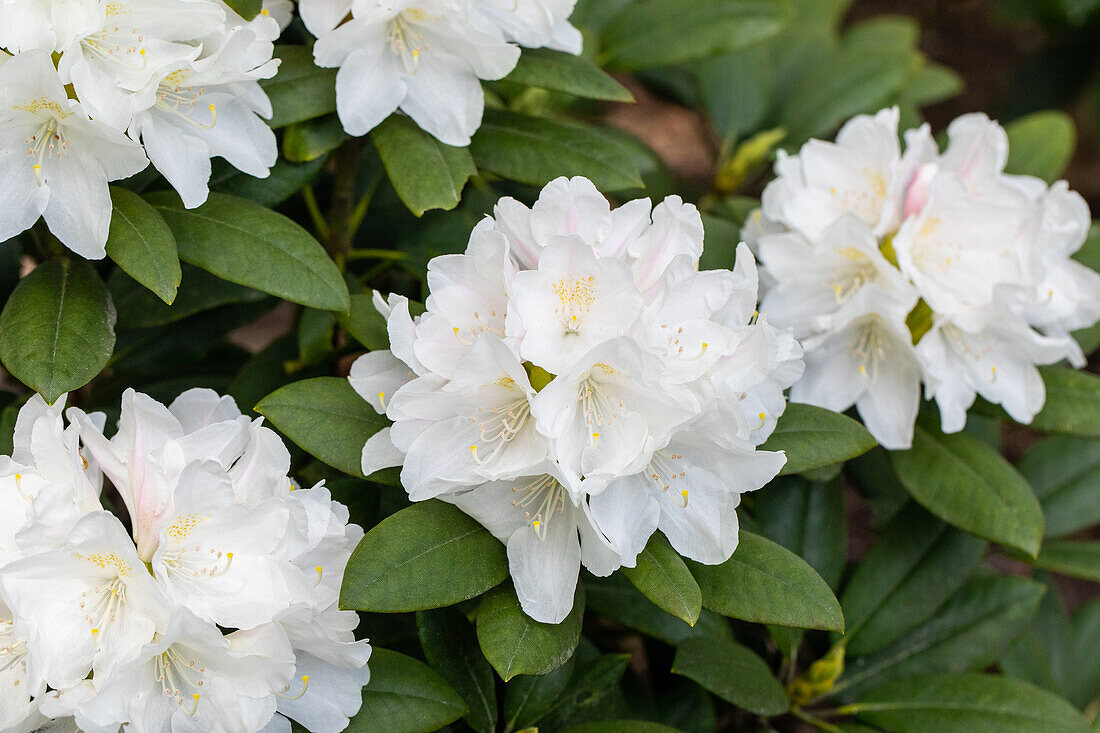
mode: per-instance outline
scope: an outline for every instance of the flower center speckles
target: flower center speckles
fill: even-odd
[[[523,509],[526,518],[530,523],[540,541],[545,538],[548,526],[554,515],[563,511],[565,504],[565,489],[556,479],[548,475],[544,475],[521,487],[513,487],[512,492],[518,496],[511,501],[512,505]]]
[[[115,577],[89,591],[82,592],[79,606],[82,611],[93,635],[98,635],[101,629],[113,624],[119,611],[126,601],[126,586],[119,577]]]
[[[613,395],[603,385],[592,378],[591,374],[582,382],[579,389],[578,400],[581,404],[582,414],[589,431],[591,446],[596,447],[603,428],[610,426],[625,406],[624,402]],[[605,364],[595,364],[592,369],[598,369],[606,375],[614,374],[614,369]]]
[[[55,155],[60,159],[68,149],[70,144],[58,119],[51,114],[38,130],[24,141],[28,144],[28,157],[32,160],[37,184],[43,186],[42,167],[47,156]]]
[[[464,329],[455,325],[452,330],[456,338],[464,345],[470,346],[476,337],[483,333],[492,333],[503,338],[505,334],[496,310],[491,310],[488,319],[478,311],[473,311],[474,322]]]
[[[87,55],[95,60],[101,69],[113,66],[124,71],[144,71],[148,66],[146,51],[142,46],[145,40],[135,27],[126,32],[116,25],[82,39],[81,45]],[[114,4],[115,14],[119,14],[125,11],[118,4]],[[108,5],[108,15],[112,14],[110,5]]]
[[[590,311],[595,301],[597,293],[597,283],[593,276],[584,277],[574,276],[561,279],[553,283],[551,287],[560,304],[556,310],[565,333],[577,333],[580,329],[582,317]]]
[[[686,476],[686,471],[682,467],[683,455],[679,453],[670,453],[658,449],[653,455],[645,471],[646,476],[653,481],[664,492],[670,492],[674,483]],[[688,489],[684,488],[673,492],[678,495],[683,507],[687,507],[689,494]]]
[[[13,631],[14,623],[10,620],[0,620],[0,672],[4,671],[23,661],[26,657],[27,647],[25,642],[15,638]],[[19,686],[20,680],[16,679],[14,685]]]
[[[858,370],[861,377],[869,384],[874,384],[877,380],[878,371],[880,362],[886,358],[892,347],[889,339],[884,337],[881,324],[877,318],[866,318],[858,327],[855,336],[849,344],[849,348],[859,362]]]
[[[198,545],[179,547],[170,551],[164,551],[161,556],[164,568],[169,575],[178,574],[190,579],[214,578],[225,574],[231,567],[234,555],[232,552],[223,552],[215,548],[205,549]]]
[[[194,715],[200,700],[206,668],[178,650],[174,646],[167,649],[156,662],[156,677],[161,686],[162,692],[180,706],[187,715]]]
[[[421,53],[430,47],[424,36],[413,28],[412,24],[427,21],[433,19],[425,11],[419,8],[413,7],[402,11],[390,21],[387,31],[387,38],[392,52],[400,58],[407,73],[415,74],[418,68]]]
[[[834,282],[833,286],[835,299],[838,304],[844,303],[854,295],[864,285],[873,281],[875,277],[875,267],[871,260],[861,251],[853,247],[844,247],[837,251],[851,264],[845,267],[838,267],[834,275]]]
[[[992,364],[986,369],[980,365],[984,358],[992,352],[992,345],[987,345],[983,348],[973,348],[962,335],[957,327],[949,323],[945,323],[942,328],[942,334],[955,352],[965,360],[972,362],[976,372],[990,383],[996,382],[998,374],[997,366]]]
[[[505,446],[512,442],[525,426],[530,416],[530,406],[525,394],[513,402],[494,408],[479,408],[477,412],[470,420],[476,424],[481,436],[481,441],[469,447],[475,461],[480,465],[488,463],[498,456]],[[510,380],[514,389],[516,384],[509,376],[497,381]]]
[[[200,101],[205,94],[205,88],[198,88],[187,85],[188,74],[183,70],[177,70],[164,78],[158,86],[155,105],[158,110],[178,116],[186,122],[202,129],[213,129],[217,121],[217,112],[215,104],[206,105],[205,109],[209,112],[210,118],[208,122],[192,117],[197,108],[201,108]]]

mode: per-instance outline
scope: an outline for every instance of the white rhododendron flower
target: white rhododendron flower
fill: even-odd
[[[904,132],[905,150],[898,143],[898,109],[852,118],[831,142],[811,140],[794,156],[779,155],[776,179],[765,188],[761,206],[742,231],[761,259],[766,287],[760,310],[774,324],[791,328],[806,348],[806,374],[792,389],[790,399],[842,411],[854,405],[872,434],[888,449],[910,447],[923,384],[925,398],[936,400],[945,432],[959,432],[977,395],[1002,406],[1014,420],[1027,424],[1043,406],[1046,392],[1037,366],[1066,360],[1080,368],[1086,360],[1070,332],[1100,320],[1100,275],[1069,258],[1083,245],[1091,219],[1087,204],[1061,180],[1050,186],[1034,177],[1005,174],[1009,143],[1004,129],[981,113],[962,116],[949,125],[947,149],[939,152],[927,125]]]
[[[272,116],[271,103],[257,81],[274,76],[278,66],[273,44],[293,11],[287,0],[268,0],[262,13],[247,22],[219,0],[3,0],[0,13],[0,155],[8,174],[0,186],[6,205],[0,215],[0,242],[21,233],[42,217],[52,233],[69,249],[92,260],[104,257],[112,210],[107,182],[130,177],[152,163],[192,209],[206,201],[213,157],[221,157],[246,174],[265,178],[278,157],[275,136],[263,119]]]
[[[10,508],[0,525],[0,684],[8,685],[0,699],[1,729],[30,730],[51,720],[88,731],[223,731],[289,730],[291,718],[312,731],[341,731],[361,706],[361,688],[369,681],[370,645],[355,638],[358,615],[337,607],[344,566],[363,533],[323,485],[298,490],[287,475],[291,457],[279,437],[260,422],[243,416],[231,398],[198,388],[184,393],[168,407],[131,389],[125,392],[117,431],[107,439],[102,416],[70,408],[62,418],[63,400],[49,407],[36,394],[18,414],[12,457],[0,457],[0,488]],[[98,497],[105,476],[122,499],[128,524],[104,508]]]
[[[437,498],[456,504],[506,544],[512,578],[524,611],[537,621],[559,623],[570,611],[581,565],[603,577],[622,565],[631,566],[653,532],[660,528],[679,552],[700,562],[719,563],[729,558],[736,546],[739,494],[761,487],[780,471],[785,455],[754,449],[767,438],[785,407],[783,392],[802,373],[801,350],[793,337],[756,318],[757,274],[750,250],[741,246],[734,271],[697,271],[705,234],[698,210],[673,195],[656,206],[639,199],[614,209],[586,178],[551,181],[531,208],[507,197],[473,230],[465,253],[438,257],[429,262],[427,311],[413,319],[405,297],[374,298],[387,323],[391,348],[362,355],[351,368],[350,383],[371,406],[394,422],[364,445],[362,471],[401,465],[401,480],[413,501]]]
[[[517,64],[521,50],[515,44],[530,47],[546,46],[575,53],[581,52],[581,35],[567,22],[576,0],[301,0],[298,7],[307,28],[319,38],[314,47],[315,62],[321,67],[338,67],[336,86],[338,115],[347,133],[358,136],[366,134],[398,109],[405,113],[423,129],[448,145],[466,146],[480,125],[485,104],[480,81],[504,78]]]

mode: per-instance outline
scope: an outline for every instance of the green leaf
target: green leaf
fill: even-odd
[[[112,355],[115,342],[115,310],[107,288],[90,264],[81,260],[60,259],[42,263],[22,279],[6,303],[0,318],[0,359],[11,375],[38,392],[51,404],[63,394],[83,386],[101,372]]]
[[[526,184],[541,186],[560,176],[583,176],[589,178],[601,191],[610,192],[643,186],[637,166],[629,151],[609,135],[595,127],[578,123],[552,121],[545,118],[528,116],[504,110],[487,109],[481,126],[473,139],[470,150],[477,167]]]
[[[660,609],[644,596],[619,572],[607,578],[586,578],[585,583],[587,607],[600,614],[623,625],[674,646],[687,638],[706,637],[732,638],[727,620],[704,609],[694,626]]]
[[[171,305],[175,298],[182,275],[174,237],[168,225],[156,210],[138,195],[128,190],[112,186],[110,190],[113,208],[106,248],[108,256],[135,280],[145,286],[167,304]]]
[[[566,663],[545,675],[519,675],[510,680],[506,686],[503,710],[505,727],[509,730],[519,730],[528,727],[540,719],[555,703],[566,688],[571,677],[575,663],[575,657],[571,657]]]
[[[980,562],[986,545],[984,541],[952,528],[913,503],[908,503],[884,529],[878,541],[873,545],[853,572],[840,598],[848,628],[845,640],[849,656],[860,656],[876,651],[926,622],[946,600],[960,588]]]
[[[1007,124],[1005,128],[1008,135],[1009,153],[1005,171],[1010,174],[1031,175],[1052,182],[1062,174],[1070,160],[1076,146],[1076,129],[1071,116],[1059,110],[1047,110],[1033,113]]]
[[[642,69],[668,65],[736,50],[777,35],[788,22],[790,13],[788,4],[775,0],[639,0],[617,15],[604,31],[602,56],[608,64],[625,69]]]
[[[509,583],[500,585],[482,599],[477,616],[477,635],[482,652],[505,683],[517,675],[546,674],[561,666],[569,659],[578,643],[585,602],[583,586],[578,585],[575,593],[573,609],[560,624],[547,624],[534,621],[523,612],[513,586]]]
[[[386,320],[373,305],[372,292],[351,294],[351,305],[347,314],[339,314],[338,317],[341,327],[361,344],[371,350],[382,350],[390,348]]]
[[[232,172],[216,181],[211,180],[211,190],[235,195],[272,208],[281,204],[295,194],[321,171],[327,159],[323,156],[307,163],[292,163],[281,157],[275,164],[266,178],[259,178],[248,175],[231,168]]]
[[[730,55],[708,59],[698,64],[697,81],[702,101],[724,140],[735,140],[760,127],[772,104],[775,75],[772,50],[769,45],[761,44]],[[710,231],[708,226],[707,248],[710,247]]]
[[[847,526],[843,497],[843,487],[835,484],[811,483],[799,477],[784,477],[775,481],[764,491],[755,494],[754,516],[760,524],[764,534],[801,557],[836,590],[847,557]]]
[[[351,556],[343,580],[340,602],[342,608],[387,613],[404,612],[444,607],[475,597],[501,583],[509,575],[504,546],[476,521],[452,505],[430,499],[405,508],[386,518],[367,533]]]
[[[276,428],[304,450],[325,463],[353,476],[363,476],[360,469],[362,448],[368,438],[389,425],[389,421],[375,412],[351,387],[347,380],[334,377],[320,377],[291,383],[267,396],[255,407],[256,411],[265,416]]]
[[[917,674],[981,669],[995,662],[1025,629],[1037,610],[1044,592],[1043,585],[1027,579],[989,575],[976,577],[965,586],[927,621],[892,643],[868,655],[849,660],[844,674],[833,689],[833,693],[845,691],[846,696],[859,699],[864,691],[892,679]]]
[[[1029,483],[1041,502],[1045,520],[1045,536],[1050,537],[1064,536],[1100,522],[1100,491],[1095,490],[1100,484],[1100,440],[1058,436],[1050,436],[1035,443],[1019,462],[1017,468]]]
[[[790,704],[784,689],[763,659],[746,647],[734,642],[710,639],[689,639],[678,645],[671,671],[675,674],[686,676],[733,705],[760,716],[773,716],[788,712]]]
[[[181,282],[174,301],[170,306],[145,287],[140,285],[121,270],[113,272],[107,284],[117,311],[119,329],[139,329],[167,325],[181,320],[197,313],[233,303],[255,302],[269,297],[260,292],[222,279],[192,265],[182,264],[181,269]]]
[[[332,312],[307,308],[302,311],[299,320],[297,334],[299,353],[299,359],[301,366],[313,366],[319,364],[333,352],[333,342],[337,320]]]
[[[312,50],[306,46],[280,45],[275,48],[275,57],[281,60],[277,75],[270,79],[260,80],[260,84],[271,100],[274,113],[268,124],[275,129],[330,113],[336,110],[335,78],[337,70],[317,67],[313,60]]]
[[[1082,709],[1100,696],[1100,655],[1095,654],[1095,650],[1100,648],[1100,599],[1095,598],[1075,611],[1073,616],[1070,637],[1073,642],[1073,659],[1068,678],[1068,697]]]
[[[1037,567],[1061,574],[1100,583],[1100,542],[1065,540],[1053,540],[1045,543],[1038,557],[1032,563]]]
[[[578,658],[576,671],[566,688],[544,715],[538,719],[539,727],[548,730],[562,730],[569,722],[583,720],[587,717],[605,717],[610,711],[606,705],[601,705],[612,690],[617,691],[617,685],[630,662],[630,654],[603,654],[583,665]],[[576,656],[581,657],[579,649]]]
[[[684,562],[661,533],[654,533],[638,557],[636,567],[623,569],[624,576],[648,598],[660,608],[694,626],[701,611],[701,595],[699,587]]]
[[[960,674],[917,676],[892,681],[872,691],[858,703],[841,708],[843,712],[852,713],[878,727],[901,733],[1088,733],[1088,723],[1067,701],[1035,686],[1006,677],[973,673]]]
[[[548,90],[561,92],[584,98],[629,103],[634,102],[634,97],[626,88],[588,59],[563,52],[543,48],[533,49],[524,49],[517,65],[503,80]]]
[[[1030,424],[1033,429],[1049,432],[1100,438],[1100,377],[1089,373],[1068,368],[1052,366],[1040,368],[1046,388],[1046,401],[1041,411],[1035,416]]]
[[[640,720],[614,720],[583,723],[568,728],[562,733],[681,733],[678,729],[658,723]]]
[[[932,62],[926,62],[917,74],[907,81],[899,95],[899,102],[921,107],[937,103],[956,96],[961,93],[964,87],[964,81],[958,73],[948,67]]]
[[[324,310],[348,311],[349,303],[348,290],[339,270],[316,240],[292,220],[253,202],[224,194],[212,193],[206,203],[195,209],[185,209],[175,193],[163,192],[147,197],[165,218],[175,235],[180,258],[227,280],[251,287],[300,304]]]
[[[467,711],[464,702],[442,677],[422,662],[402,654],[374,647],[369,663],[371,678],[362,695],[362,707],[346,730],[353,733],[430,733],[459,719]]]
[[[762,446],[761,450],[786,451],[787,462],[779,474],[783,475],[799,473],[839,463],[862,454],[874,447],[877,443],[867,430],[858,422],[845,416],[823,408],[796,403],[789,403],[779,420],[774,432]]]
[[[495,730],[497,719],[497,703],[493,670],[481,653],[477,644],[474,627],[455,607],[437,610],[417,612],[417,625],[422,646],[428,663],[462,696],[468,710],[465,720],[478,733],[490,733]]]
[[[431,209],[451,210],[460,203],[462,191],[468,179],[478,173],[469,150],[442,144],[404,115],[392,115],[372,130],[371,138],[379,152],[388,175],[398,195],[414,215],[419,216]]]
[[[251,20],[262,11],[262,0],[225,0],[227,6],[247,21]]]
[[[704,607],[723,615],[752,622],[804,628],[843,631],[844,621],[840,606],[826,582],[802,559],[779,545],[742,529],[738,546],[730,559],[719,565],[710,566],[689,562],[689,566],[700,586]]]
[[[966,433],[944,435],[937,429],[930,430],[917,423],[911,450],[893,452],[891,456],[898,478],[909,493],[929,511],[952,524],[981,537],[1019,549],[1033,557],[1038,554],[1043,531],[1043,517],[1039,502],[1023,477],[1003,458],[982,440]]]
[[[308,163],[323,157],[338,147],[350,137],[344,131],[339,119],[334,113],[322,117],[304,121],[288,126],[283,135],[282,147],[285,158],[292,163]]]

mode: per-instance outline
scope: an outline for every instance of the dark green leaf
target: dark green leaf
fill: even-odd
[[[389,348],[389,343],[386,320],[373,305],[372,292],[352,294],[351,299],[351,304],[348,314],[340,314],[338,317],[342,328],[361,344],[371,350],[383,350]]]
[[[887,526],[852,574],[840,599],[848,627],[846,639],[848,656],[858,656],[876,651],[927,621],[945,601],[961,587],[979,563],[986,545],[984,541],[952,528],[911,502]]]
[[[1085,579],[1100,583],[1100,542],[1065,540],[1054,540],[1045,543],[1037,559],[1032,562],[1035,566],[1064,575]]]
[[[253,202],[224,194],[212,193],[205,204],[195,209],[184,209],[175,193],[167,192],[148,196],[175,233],[180,258],[225,279],[318,309],[346,311],[350,305],[347,287],[338,269],[318,242],[292,220]]]
[[[262,0],[225,0],[226,5],[245,20],[250,21],[261,12],[263,3]]]
[[[1039,502],[1023,477],[1003,458],[982,440],[965,433],[944,435],[937,429],[928,429],[918,423],[915,430],[912,449],[891,454],[897,476],[908,492],[927,509],[944,520],[979,536],[1019,549],[1032,556],[1037,555],[1043,531],[1043,517]]]
[[[511,82],[569,94],[579,97],[629,103],[634,101],[633,95],[613,78],[592,62],[582,57],[549,49],[524,49],[517,65],[504,80]]]
[[[270,99],[274,112],[269,124],[275,129],[336,111],[335,77],[336,69],[320,68],[315,65],[311,49],[303,46],[278,45],[274,56],[282,60],[277,75],[273,78],[259,81]]]
[[[774,68],[772,48],[762,44],[730,55],[706,60],[699,64],[697,76],[701,99],[723,139],[732,140],[740,138],[761,126],[771,106],[774,89]],[[708,227],[707,247],[710,248],[710,232]]]
[[[1047,589],[1039,608],[1027,630],[998,662],[998,666],[1005,674],[1031,683],[1067,698],[1082,708],[1092,697],[1079,704],[1068,694],[1071,682],[1079,673],[1088,669],[1088,662],[1075,653],[1071,623],[1059,597],[1059,592],[1047,582]],[[1040,572],[1037,577],[1046,576]]]
[[[733,705],[762,716],[775,716],[788,711],[790,704],[784,689],[764,660],[748,648],[734,642],[710,639],[689,639],[678,645],[671,671],[689,678]]]
[[[859,702],[843,709],[881,728],[902,733],[1088,733],[1088,723],[1071,705],[1055,695],[1026,683],[1006,677],[973,673],[920,676],[894,680],[872,691]]]
[[[843,487],[835,484],[811,483],[799,477],[785,477],[771,483],[768,488],[755,494],[754,516],[760,524],[764,534],[801,557],[836,590],[847,556],[847,526],[843,498]]]
[[[1046,388],[1046,401],[1043,408],[1032,420],[1031,427],[1043,431],[1100,438],[1100,396],[1100,377],[1085,372],[1062,367],[1042,367],[1041,371]]]
[[[63,259],[42,263],[21,281],[5,305],[0,318],[0,359],[11,375],[41,394],[51,405],[62,394],[85,385],[105,367],[112,354],[115,342],[115,310],[106,286],[88,262]]]
[[[460,202],[462,191],[468,179],[477,173],[469,149],[444,145],[423,130],[409,118],[402,115],[392,115],[372,130],[371,138],[378,150],[390,179],[400,198],[417,217],[432,209],[452,210]]]
[[[274,207],[286,201],[317,175],[323,167],[328,158],[322,157],[306,163],[293,163],[281,158],[275,164],[266,178],[257,178],[232,169],[232,173],[216,182],[211,181],[211,190],[235,195],[269,207]]]
[[[553,705],[566,688],[573,672],[575,658],[571,657],[565,664],[544,675],[519,675],[510,680],[506,686],[503,710],[505,727],[510,730],[519,730],[528,727],[540,719]]]
[[[179,321],[197,313],[228,304],[255,302],[269,297],[260,292],[219,278],[195,266],[183,264],[181,268],[181,282],[173,305],[167,305],[148,289],[140,285],[120,270],[116,270],[108,281],[108,287],[118,312],[118,328],[123,329],[138,329],[160,326]]]
[[[608,654],[600,655],[588,663],[583,663],[578,649],[576,671],[567,687],[550,708],[538,721],[539,727],[548,730],[562,730],[569,722],[584,720],[591,716],[602,717],[608,713],[607,699],[608,693],[615,689],[630,661],[630,654]]]
[[[782,30],[788,21],[789,9],[786,3],[775,0],[639,0],[615,17],[604,31],[602,56],[608,64],[627,69],[653,68],[732,51],[776,35]]]
[[[840,606],[826,582],[803,560],[781,546],[755,534],[742,530],[738,547],[731,558],[720,565],[710,566],[690,562],[689,567],[701,587],[703,606],[722,615],[753,622],[827,630],[843,631],[844,621]]]
[[[283,135],[282,147],[285,158],[292,163],[308,163],[323,157],[335,149],[349,137],[344,131],[339,119],[334,113],[322,117],[304,121],[288,126]]]
[[[384,613],[403,612],[444,607],[479,595],[502,582],[509,575],[504,546],[477,522],[452,505],[437,500],[430,500],[407,507],[388,517],[370,530],[353,553],[345,571],[340,601],[342,607]]]
[[[318,364],[333,352],[333,341],[337,319],[332,312],[307,308],[302,311],[299,321],[297,333],[299,352],[299,359],[301,366],[313,366]]]
[[[640,720],[614,720],[583,723],[566,729],[563,733],[681,733],[677,729],[658,723]]]
[[[760,449],[773,451],[786,450],[787,461],[780,473],[784,475],[798,473],[835,464],[855,457],[869,450],[876,445],[875,440],[861,424],[845,416],[823,408],[791,402],[779,420],[775,430]]]
[[[455,607],[435,610],[417,612],[417,624],[421,642],[426,658],[431,665],[462,697],[469,711],[465,717],[466,722],[479,733],[495,731],[497,719],[497,706],[494,673],[478,647],[474,627]]]
[[[389,421],[375,412],[351,387],[346,379],[331,377],[318,377],[289,384],[264,398],[255,409],[291,440],[316,458],[350,475],[363,476],[360,469],[362,448],[368,438],[389,425]]]
[[[1041,502],[1045,520],[1045,535],[1049,537],[1063,536],[1100,522],[1100,462],[1100,440],[1057,436],[1050,436],[1034,444],[1019,462],[1018,469],[1029,483]]]
[[[545,674],[559,667],[569,659],[578,642],[585,603],[583,586],[577,585],[573,608],[560,624],[547,624],[534,621],[523,612],[513,586],[509,583],[500,586],[482,598],[477,617],[477,635],[482,652],[500,676],[506,682],[517,675]]]
[[[899,95],[899,102],[906,103],[919,107],[937,103],[956,96],[962,92],[964,85],[962,77],[956,72],[948,67],[932,62],[926,62],[917,74],[907,81]]]
[[[624,575],[648,598],[660,608],[694,626],[701,611],[701,596],[699,587],[684,562],[661,533],[654,533],[638,557],[635,568],[623,568]]]
[[[1024,630],[1037,610],[1044,591],[1042,584],[1022,578],[997,576],[978,576],[966,585],[926,622],[890,644],[868,655],[849,660],[844,674],[833,689],[834,694],[844,689],[846,696],[859,699],[862,692],[895,678],[924,673],[964,671],[983,668],[996,661]]]
[[[634,629],[671,645],[675,645],[687,638],[712,636],[733,639],[726,619],[703,609],[694,626],[660,609],[638,591],[622,574],[617,573],[607,578],[588,578],[585,582],[587,607],[629,628]]]
[[[1007,124],[1005,128],[1008,135],[1009,155],[1005,169],[1006,173],[1035,176],[1051,182],[1060,176],[1069,162],[1076,146],[1076,129],[1072,118],[1065,112],[1058,110],[1047,110],[1033,113]]]
[[[1068,681],[1068,697],[1082,709],[1100,696],[1100,656],[1094,651],[1100,647],[1100,599],[1094,599],[1077,610],[1072,617],[1072,627],[1070,636],[1073,641],[1073,660]]]
[[[362,707],[346,730],[352,733],[429,733],[459,719],[467,711],[462,699],[435,671],[422,662],[402,654],[384,649],[373,648],[369,664],[371,675],[370,681],[363,691]]]
[[[108,256],[135,280],[145,286],[167,304],[173,304],[182,276],[174,237],[166,222],[155,209],[135,193],[113,186],[110,190],[113,208],[106,248]]]
[[[541,186],[560,176],[586,176],[602,191],[609,192],[643,186],[637,166],[628,150],[606,133],[595,127],[577,123],[552,121],[544,118],[528,116],[509,111],[487,109],[480,130],[475,134],[470,150],[477,167],[523,183]]]

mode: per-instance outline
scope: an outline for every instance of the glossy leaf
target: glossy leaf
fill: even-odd
[[[1043,532],[1043,518],[1039,502],[1023,477],[1003,458],[982,440],[966,433],[946,435],[917,423],[912,449],[890,454],[897,476],[910,495],[935,515],[973,534],[1019,549],[1032,556],[1037,555]]]
[[[619,572],[607,578],[590,578],[585,581],[586,603],[588,608],[624,626],[674,646],[687,638],[704,637],[733,638],[726,619],[704,609],[693,626],[659,608],[639,591]]]
[[[763,659],[750,649],[734,642],[709,639],[689,639],[678,645],[671,672],[686,676],[733,705],[760,716],[775,716],[788,711],[790,704],[784,689]]]
[[[316,67],[311,49],[303,46],[280,45],[275,48],[275,57],[280,59],[280,66],[276,77],[260,81],[261,86],[270,98],[274,113],[268,124],[276,129],[298,122],[328,114],[336,110],[335,78],[337,69]]]
[[[464,702],[440,675],[422,662],[406,655],[384,649],[373,648],[369,664],[371,675],[370,682],[363,690],[362,707],[346,730],[353,733],[429,733],[459,719],[466,711]]]
[[[779,545],[742,529],[738,547],[730,559],[719,565],[710,566],[689,562],[689,566],[700,586],[704,607],[726,616],[753,622],[807,628],[842,631],[845,625],[840,606],[826,582],[802,559]]]
[[[529,727],[540,719],[555,703],[568,685],[575,665],[575,657],[571,657],[566,663],[545,675],[519,675],[511,679],[506,685],[503,709],[504,723],[507,729],[520,730]]]
[[[545,118],[528,116],[509,111],[486,109],[481,127],[474,137],[470,149],[477,167],[520,182],[540,186],[560,176],[586,176],[604,193],[643,186],[637,165],[628,151],[610,135],[597,128],[579,123],[551,121]]]
[[[760,524],[763,534],[800,556],[836,590],[845,565],[847,550],[847,523],[844,507],[843,486],[816,482],[812,483],[798,477],[785,477],[774,482],[765,490],[755,494],[754,516]]]
[[[11,375],[41,394],[52,405],[62,394],[88,384],[107,364],[114,350],[116,313],[107,288],[90,264],[82,260],[59,259],[42,263],[22,279],[6,303],[0,318],[0,360]]]
[[[227,280],[251,287],[294,302],[324,310],[346,311],[350,305],[347,287],[338,269],[320,244],[296,223],[284,216],[253,202],[224,194],[212,193],[205,204],[195,209],[185,209],[175,193],[164,192],[147,197],[168,223],[175,235],[180,258]]]
[[[1050,436],[1035,443],[1022,458],[1017,467],[1029,483],[1041,502],[1045,520],[1045,535],[1049,537],[1063,536],[1100,522],[1100,456],[1100,440],[1059,436]]]
[[[841,601],[848,627],[846,638],[848,655],[857,656],[874,652],[927,621],[945,601],[959,589],[978,565],[986,546],[984,541],[952,528],[911,502],[890,522],[853,572],[841,596]]]
[[[860,702],[843,709],[881,728],[899,733],[1076,733],[1088,733],[1088,723],[1070,704],[1055,695],[1029,684],[1002,676],[972,673],[908,677],[893,681],[870,692]]]
[[[575,595],[573,608],[560,624],[547,624],[534,621],[522,611],[513,586],[509,583],[499,586],[481,600],[477,617],[477,635],[482,652],[505,683],[517,675],[542,675],[557,669],[569,659],[578,643],[585,604],[583,586],[578,585]]]
[[[192,265],[182,264],[181,269],[181,282],[174,302],[169,306],[147,288],[139,284],[120,270],[116,270],[109,279],[107,284],[117,311],[119,329],[140,329],[161,326],[176,322],[195,314],[229,304],[255,302],[268,297],[263,293],[222,279]]]
[[[497,704],[494,673],[478,647],[474,627],[455,607],[435,610],[417,612],[417,625],[421,642],[426,658],[431,665],[462,697],[468,709],[465,720],[475,731],[492,733],[497,726]]]
[[[288,126],[283,134],[282,151],[287,161],[300,164],[312,162],[323,157],[337,148],[350,137],[344,132],[340,119],[333,113],[322,117],[304,121]]]
[[[263,0],[225,0],[226,4],[231,9],[247,21],[251,20],[262,11]]]
[[[1072,118],[1066,113],[1059,110],[1047,110],[1033,113],[1009,123],[1005,127],[1008,136],[1009,152],[1005,171],[1012,174],[1036,176],[1050,183],[1059,178],[1069,162],[1076,146],[1076,129]]]
[[[407,507],[386,518],[368,531],[349,560],[342,585],[340,603],[343,608],[386,613],[416,611],[444,607],[472,598],[501,583],[509,575],[504,546],[478,523],[455,507],[440,501],[430,500]]]
[[[378,150],[388,175],[400,198],[417,217],[431,209],[451,210],[458,205],[467,180],[477,172],[469,150],[442,144],[431,135],[423,131],[409,117],[393,114],[372,131],[371,138]]]
[[[106,245],[107,254],[125,272],[158,296],[164,303],[173,304],[182,275],[174,236],[161,215],[138,195],[125,189],[111,186],[112,212],[108,238]]]
[[[630,103],[634,101],[633,95],[616,80],[593,63],[581,56],[575,56],[569,53],[544,48],[530,49],[525,48],[517,65],[504,80],[529,86],[565,93],[584,98]]]
[[[280,158],[270,170],[269,176],[262,178],[257,178],[238,171],[227,164],[229,172],[216,180],[212,177],[211,190],[235,195],[269,207],[277,207],[296,193],[319,173],[328,159],[324,156],[306,163],[296,163]]]
[[[1045,543],[1038,557],[1032,563],[1037,567],[1061,574],[1100,583],[1100,542],[1065,540],[1056,540]]]
[[[787,461],[780,473],[784,475],[799,473],[839,463],[862,454],[876,445],[875,440],[861,424],[850,418],[826,409],[804,404],[790,403],[779,420],[775,430],[760,449],[773,451],[786,450]]]
[[[374,411],[351,387],[347,380],[333,377],[319,377],[290,383],[264,398],[256,407],[257,412],[263,415],[280,431],[304,450],[324,462],[350,475],[363,476],[360,469],[362,449],[368,438],[389,425],[389,421]]]
[[[538,726],[546,730],[561,730],[571,721],[583,720],[590,717],[603,717],[610,709],[607,705],[609,693],[618,692],[618,684],[627,668],[631,658],[629,654],[602,654],[584,663],[578,648],[576,669],[567,686],[546,712],[538,721]]]
[[[693,626],[698,619],[701,609],[701,595],[699,587],[684,562],[660,532],[653,534],[643,551],[638,554],[636,568],[623,568],[624,575],[648,598],[660,608]]]
[[[615,17],[604,31],[602,56],[608,64],[625,69],[653,68],[732,51],[777,35],[788,22],[789,9],[786,3],[773,0],[639,0]]]
[[[1046,388],[1046,401],[1043,408],[1035,417],[1030,424],[1033,429],[1057,433],[1100,438],[1100,420],[1096,419],[1100,411],[1100,377],[1082,371],[1061,367],[1042,367],[1041,371]]]

